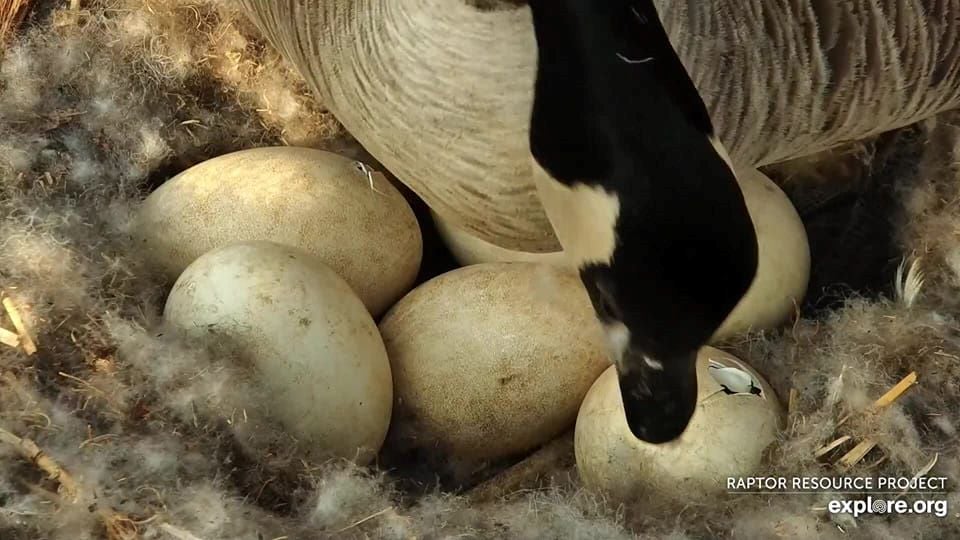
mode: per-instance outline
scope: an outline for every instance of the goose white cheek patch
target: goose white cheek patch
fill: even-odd
[[[611,359],[621,373],[626,373],[627,366],[624,364],[623,360],[630,342],[630,333],[628,328],[622,323],[618,321],[616,322],[603,324]]]
[[[629,366],[622,361],[626,354],[630,341],[630,330],[621,322],[617,321],[612,323],[604,323],[604,327],[607,343],[612,361],[616,364],[620,373],[623,374],[629,372]],[[645,355],[642,358],[646,366],[653,370],[659,371],[663,370],[663,366],[661,362]]]

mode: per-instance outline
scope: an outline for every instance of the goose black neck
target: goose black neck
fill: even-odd
[[[538,63],[530,128],[530,149],[541,167],[556,181],[569,186],[580,183],[600,187],[618,197],[617,248],[613,256],[622,268],[638,269],[635,276],[666,285],[637,300],[661,309],[658,316],[642,322],[658,326],[650,330],[675,334],[665,355],[684,355],[707,340],[740,300],[753,279],[757,261],[756,235],[734,172],[721,153],[706,106],[671,43],[650,0],[530,0],[538,50]]]
[[[649,174],[631,180],[626,187],[640,183],[658,170],[657,163],[668,164],[671,175],[663,181],[671,184],[703,181],[695,175],[679,175],[681,163],[699,153],[716,154],[709,141],[715,135],[709,114],[694,84],[673,48],[651,1],[623,0],[530,0],[538,49],[538,67],[533,111],[531,140],[535,154],[558,180],[566,182],[610,182],[629,155],[644,161]]]

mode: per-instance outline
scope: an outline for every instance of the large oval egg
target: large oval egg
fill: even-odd
[[[809,281],[811,260],[807,234],[803,223],[791,200],[769,177],[754,168],[737,171],[740,186],[758,238],[758,266],[755,278],[748,291],[713,336],[714,343],[744,332],[774,328],[781,324],[794,314],[797,307],[804,299]]]
[[[334,455],[367,464],[383,445],[391,416],[393,393],[391,371],[384,344],[371,316],[350,286],[323,262],[302,250],[274,243],[255,241],[235,243],[206,253],[191,263],[177,280],[167,299],[163,316],[168,323],[188,335],[199,337],[212,333],[229,340],[241,354],[245,364],[254,367],[257,381],[271,398],[269,402],[254,405],[268,417],[274,419],[318,459]]]
[[[479,264],[453,270],[419,286],[397,303],[381,321],[380,329],[391,360],[395,384],[395,420],[399,446],[409,444],[435,449],[465,461],[481,461],[516,455],[543,444],[573,424],[580,402],[593,382],[609,363],[605,342],[588,297],[576,274],[550,265],[520,262]]]
[[[317,256],[348,282],[375,317],[383,312],[413,286],[422,258],[422,236],[416,217],[401,193],[381,174],[371,171],[366,165],[331,152],[297,147],[266,147],[233,152],[199,163],[170,179],[146,198],[135,221],[134,235],[153,264],[173,280],[204,252],[242,240],[264,240],[297,247]]]
[[[734,356],[712,347],[703,347],[697,357],[698,404],[686,430],[679,438],[664,444],[649,444],[634,436],[627,424],[616,368],[611,366],[594,383],[581,405],[575,427],[575,453],[578,472],[585,485],[621,501],[655,497],[678,501],[695,501],[725,491],[727,478],[751,476],[760,467],[767,447],[776,441],[783,424],[783,410],[772,388],[755,370]]]

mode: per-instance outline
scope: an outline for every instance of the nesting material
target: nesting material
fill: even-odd
[[[137,220],[134,233],[142,250],[173,279],[204,252],[238,241],[253,240],[271,241],[300,248],[320,258],[350,284],[373,315],[378,316],[412,286],[422,258],[422,237],[415,215],[403,196],[385,177],[365,164],[334,153],[313,149],[289,147],[268,147],[233,152],[195,165],[163,184],[146,199]]]
[[[923,255],[924,284],[921,292],[888,299],[850,298],[824,317],[801,319],[781,330],[741,335],[725,344],[767,377],[781,397],[794,390],[788,427],[760,474],[771,476],[835,476],[834,460],[867,438],[878,445],[846,474],[909,477],[919,473],[948,477],[949,514],[864,515],[840,527],[820,511],[835,494],[715,496],[695,505],[685,501],[659,508],[660,497],[639,497],[620,505],[584,488],[575,471],[562,464],[507,494],[497,489],[484,504],[435,488],[429,476],[424,490],[396,469],[337,460],[319,465],[278,458],[274,452],[243,452],[233,437],[251,403],[273,403],[235,368],[234,357],[220,350],[188,347],[157,320],[168,290],[141,261],[143,253],[128,242],[129,220],[147,190],[192,164],[231,151],[267,144],[316,144],[334,148],[327,136],[339,130],[319,102],[304,98],[299,82],[242,20],[227,14],[237,3],[217,0],[83,0],[76,16],[30,16],[31,22],[0,55],[0,275],[40,346],[34,356],[0,345],[1,381],[14,374],[20,384],[0,388],[0,428],[32,441],[75,479],[82,499],[75,506],[46,496],[58,486],[13,446],[0,443],[0,539],[100,540],[107,530],[135,532],[142,538],[422,538],[449,537],[590,539],[809,538],[843,539],[960,538],[957,441],[960,368],[960,180],[960,118],[950,113],[922,126],[921,173],[897,172],[897,247]],[[920,382],[879,414],[858,414],[913,370]],[[817,458],[814,452],[842,435],[851,437],[834,453]],[[845,174],[831,173],[829,182],[856,182]],[[809,181],[796,174],[793,193]],[[838,430],[836,421],[854,412]],[[17,333],[7,318],[0,325]]]
[[[877,447],[878,443],[869,437],[857,442],[849,435],[843,435],[818,449],[813,455],[818,459],[832,454],[838,456],[833,463],[838,470],[848,471],[859,463]],[[869,414],[878,414],[898,400],[911,388],[917,384],[917,372],[911,372],[873,403],[865,412]],[[854,414],[850,413],[841,418],[835,425],[839,430]],[[886,457],[880,457],[881,461]]]
[[[431,216],[444,243],[459,264],[465,266],[475,264],[505,262],[531,262],[549,264],[560,266],[570,265],[562,250],[538,253],[507,249],[488,242],[451,223],[435,212],[431,211]]]
[[[23,438],[0,428],[0,443],[6,444],[16,449],[19,454],[31,462],[46,474],[49,479],[58,483],[59,495],[69,502],[76,502],[78,495],[77,485],[73,478],[55,461],[41,450],[33,440]]]
[[[602,334],[587,296],[576,274],[549,265],[530,263],[488,263],[461,268],[436,277],[412,291],[390,310],[379,326],[394,370],[398,443],[438,449],[441,453],[465,460],[495,459],[526,451],[555,437],[573,423],[579,403],[594,380],[609,363]]]
[[[0,46],[3,46],[13,35],[25,15],[32,0],[0,0]]]
[[[772,388],[756,371],[732,355],[711,347],[704,347],[697,358],[698,405],[687,429],[676,441],[660,445],[646,443],[634,437],[627,426],[616,369],[611,366],[593,385],[582,404],[576,421],[575,446],[577,469],[584,484],[622,501],[652,497],[694,501],[726,491],[726,478],[749,476],[760,468],[765,449],[774,442],[783,426],[783,411]]]
[[[2,299],[2,304],[12,324],[17,332],[16,336],[17,342],[28,356],[35,354],[37,350],[35,342],[27,325],[21,316],[19,310],[14,303],[8,296]],[[12,338],[8,337],[3,340],[9,344]]]
[[[63,503],[69,507],[78,508],[81,503],[92,499],[91,494],[85,492],[72,476],[56,461],[48,455],[32,440],[20,437],[0,428],[0,445],[6,444],[16,449],[18,453],[46,475],[49,480],[56,483],[58,487],[56,493],[51,492],[39,487],[34,488],[39,495],[52,502]],[[135,540],[138,536],[138,527],[134,520],[109,508],[99,508],[94,504],[87,507],[87,512],[96,517],[105,535],[106,540]]]
[[[572,462],[573,438],[573,430],[569,430],[562,435],[544,445],[521,461],[473,487],[467,494],[471,502],[478,503],[495,501],[521,490],[536,487],[555,470],[566,466],[568,461]]]
[[[0,344],[6,345],[6,346],[14,348],[19,347],[20,343],[20,339],[17,334],[6,329],[7,328],[0,327]]]
[[[393,393],[389,363],[374,321],[346,282],[318,259],[305,252],[270,242],[241,242],[202,255],[185,270],[172,289],[164,309],[165,320],[190,336],[213,335],[228,339],[236,349],[239,360],[256,370],[260,384],[267,390],[265,403],[251,403],[249,407],[279,421],[315,460],[331,455],[368,463],[380,449],[389,423]]]
[[[781,189],[763,173],[753,168],[737,171],[738,181],[757,234],[758,246],[758,265],[756,275],[751,287],[714,335],[714,343],[746,331],[770,329],[781,324],[794,314],[805,296],[810,275],[810,250],[804,225],[791,201]]]

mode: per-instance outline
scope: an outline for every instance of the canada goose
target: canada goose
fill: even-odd
[[[617,156],[614,163],[627,169],[610,172],[609,163],[588,163],[623,194],[580,188],[577,199],[561,196],[553,204],[609,217],[576,251],[600,311],[608,307],[605,296],[615,296],[621,304],[652,300],[661,310],[635,311],[612,338],[626,351],[628,343],[647,354],[626,354],[622,368],[636,365],[663,381],[655,389],[640,386],[647,380],[628,368],[624,388],[640,388],[637,404],[653,399],[660,408],[658,413],[637,413],[631,428],[640,437],[665,442],[681,432],[689,411],[690,374],[682,371],[690,350],[710,327],[718,324],[751,282],[756,249],[743,201],[732,184],[731,158],[738,166],[754,167],[812,153],[908,124],[955,106],[960,101],[960,3],[913,0],[905,8],[901,3],[868,0],[769,2],[761,0],[655,1],[647,4],[662,25],[660,47],[672,42],[693,83],[683,75],[683,103],[666,100],[667,107],[640,114],[669,121],[663,125],[677,145],[657,150],[659,142],[615,123],[613,107],[602,98],[617,99],[616,87],[562,111],[575,120],[553,128],[560,131],[586,130],[580,134],[555,133],[543,139],[530,133],[538,69],[537,5],[476,0],[241,0],[254,22],[299,70],[345,126],[371,154],[426,201],[433,211],[496,246],[542,252],[560,249],[557,235],[576,245],[562,223],[576,223],[575,231],[598,220],[549,220],[541,200],[562,186],[576,167],[543,148],[566,138],[585,141],[590,132],[610,135],[616,143],[591,153]],[[690,184],[642,196],[630,193],[624,180],[637,164],[619,144],[647,145],[645,151],[686,157],[648,166]],[[599,80],[617,73],[645,89],[658,89],[637,70],[647,67],[646,55],[622,52],[621,65],[569,63],[555,68]],[[630,32],[626,25],[634,20],[634,32],[644,32],[633,13],[611,22],[611,35],[549,35],[567,51],[610,45]],[[630,259],[617,253],[616,229],[631,231],[630,253],[653,254],[660,246],[674,246],[674,253],[653,260],[670,266],[646,267],[634,274]],[[643,206],[655,215],[639,216],[624,200],[659,199],[663,208],[686,208],[685,219],[674,220],[656,207]],[[712,268],[709,281],[698,281],[707,269],[675,261],[708,261],[695,250],[710,249],[733,267]],[[716,134],[694,104],[698,90],[717,124]],[[625,4],[618,0],[603,8],[591,8],[584,2],[555,2],[568,9],[611,9]],[[674,244],[655,225],[669,224],[687,243]],[[610,284],[636,281],[657,284],[613,291]],[[584,107],[594,107],[608,117],[585,120]],[[680,291],[676,283],[700,287],[691,293]],[[678,192],[697,196],[691,201],[679,200]],[[539,96],[570,94],[558,89]],[[622,329],[646,328],[629,336]],[[567,20],[567,29],[586,30]]]
[[[379,162],[451,224],[499,247],[530,252],[555,252],[560,248],[535,189],[528,142],[529,115],[532,104],[537,53],[531,11],[522,1],[433,0],[240,0],[240,5],[266,37],[291,63],[345,127]],[[738,168],[753,168],[806,155],[912,123],[960,104],[960,0],[705,0],[693,2],[654,0],[668,35],[711,112],[718,135]]]
[[[529,0],[538,46],[538,64],[530,131],[531,152],[544,173],[536,175],[542,202],[567,256],[575,262],[598,315],[612,340],[628,426],[637,437],[648,442],[668,442],[682,434],[696,407],[697,383],[695,364],[698,353],[746,293],[756,273],[758,254],[756,233],[733,170],[697,90],[674,51],[651,0]]]

